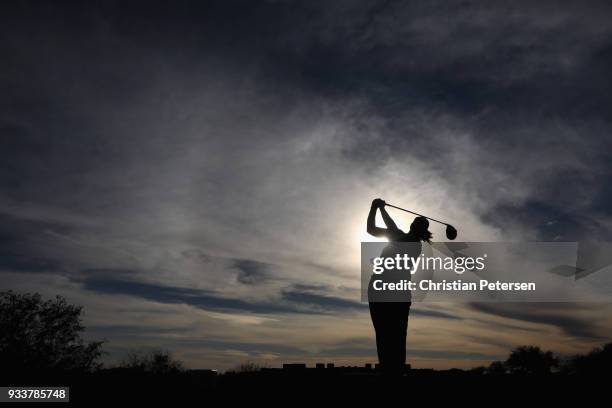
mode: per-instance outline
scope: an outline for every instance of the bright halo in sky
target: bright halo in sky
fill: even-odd
[[[366,229],[365,231],[365,226],[363,226],[361,231],[360,238],[360,242],[388,242],[388,239],[385,237],[379,238],[381,237],[375,237],[367,233]]]

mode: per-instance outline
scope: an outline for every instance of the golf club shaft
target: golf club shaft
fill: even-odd
[[[423,215],[406,209],[399,207],[386,203],[385,206],[386,206],[398,209],[406,212],[411,213],[415,215],[423,217],[435,222],[445,225],[450,225],[446,223]]]

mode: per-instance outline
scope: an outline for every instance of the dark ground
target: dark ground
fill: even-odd
[[[491,401],[493,405],[511,400],[529,402],[534,397],[543,398],[547,405],[577,398],[582,402],[606,391],[607,378],[559,375],[536,376],[500,375],[486,375],[458,370],[439,371],[429,370],[412,370],[402,377],[388,378],[375,373],[360,373],[326,372],[311,370],[300,372],[289,372],[278,370],[217,375],[208,371],[191,371],[163,375],[135,372],[123,369],[110,369],[91,374],[47,374],[41,373],[2,379],[1,384],[19,386],[69,386],[71,405],[109,404],[124,401],[130,403],[148,403],[189,402],[199,405],[215,400],[223,401],[248,398],[254,403],[269,400],[279,402],[328,401],[329,399],[378,401],[387,398],[400,399],[408,403],[414,399],[433,401],[451,400],[453,404]]]

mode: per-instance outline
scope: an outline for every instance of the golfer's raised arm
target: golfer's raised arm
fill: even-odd
[[[368,215],[367,222],[367,232],[371,235],[378,237],[387,236],[388,230],[383,228],[377,227],[375,219],[376,217],[376,211],[379,207],[383,210],[380,204],[385,203],[379,199],[375,199],[372,203],[371,208]]]
[[[397,231],[399,230],[397,226],[390,216],[387,212],[384,206],[384,200],[382,205],[379,208],[385,224],[387,227],[389,231]]]

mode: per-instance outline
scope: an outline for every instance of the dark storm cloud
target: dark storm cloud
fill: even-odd
[[[35,258],[26,254],[24,255],[0,255],[0,269],[12,271],[27,272],[61,272],[62,270],[61,266],[57,263],[51,260]]]
[[[589,339],[600,339],[603,337],[599,333],[599,322],[595,321],[589,321],[589,319],[579,315],[580,311],[589,308],[586,306],[577,304],[541,303],[511,304],[473,303],[470,307],[481,312],[507,318],[533,323],[537,323],[556,327],[566,334],[573,337]]]
[[[277,313],[300,312],[293,306],[267,302],[251,302],[240,299],[220,296],[213,291],[198,289],[184,288],[113,279],[96,278],[84,280],[84,289],[99,293],[123,295],[128,295],[162,303],[177,304],[185,304],[207,310],[230,311],[261,313]]]
[[[129,337],[148,337],[156,335],[177,334],[188,334],[194,329],[190,327],[175,327],[167,328],[169,327],[148,326],[126,325],[96,325],[87,327],[88,334],[117,337],[129,333]]]
[[[266,37],[265,46],[273,51],[270,66],[298,73],[292,78],[328,93],[354,93],[372,98],[384,114],[417,104],[422,106],[441,105],[454,111],[469,112],[492,106],[523,111],[535,107],[558,113],[559,109],[578,114],[604,112],[603,107],[610,104],[610,96],[582,80],[588,75],[595,81],[605,80],[606,67],[609,60],[610,39],[605,14],[611,11],[605,2],[590,3],[588,7],[567,2],[563,5],[549,2],[457,2],[433,3],[386,1],[340,1],[329,4],[305,3],[268,4],[255,19],[263,19],[270,7],[280,14],[279,22],[271,21],[269,32],[284,33],[276,40]]]
[[[77,231],[90,230],[91,225],[77,216],[60,212],[52,214],[40,211],[33,207],[7,205],[0,200],[0,269],[9,271],[32,272],[44,272],[60,274],[68,274],[72,266],[70,262],[63,254],[55,252],[49,245],[49,240],[56,236],[63,236],[71,234]]]
[[[234,266],[240,271],[236,279],[241,283],[249,285],[255,285],[264,281],[269,277],[269,270],[272,265],[266,263],[243,259],[238,259],[234,261]]]
[[[217,262],[221,263],[228,268],[236,271],[236,280],[240,283],[246,285],[257,285],[265,283],[274,278],[273,270],[279,266],[269,263],[250,259],[226,257],[216,256],[208,254],[199,249],[186,250],[181,252],[181,256],[187,259],[195,261],[201,264],[203,268],[213,263]]]
[[[362,303],[330,296],[316,295],[291,290],[283,291],[282,298],[278,302],[268,301],[246,300],[242,298],[225,296],[210,290],[186,288],[154,284],[122,279],[104,277],[102,273],[97,276],[86,278],[83,283],[84,289],[98,293],[122,295],[127,295],[162,303],[175,304],[184,304],[207,310],[268,314],[288,313],[305,314],[335,313],[350,310],[362,310],[367,306]]]
[[[307,305],[323,310],[329,310],[364,309],[366,305],[357,301],[351,300],[303,291],[289,288],[291,289],[284,290],[282,294],[283,298],[288,301],[293,303]]]

